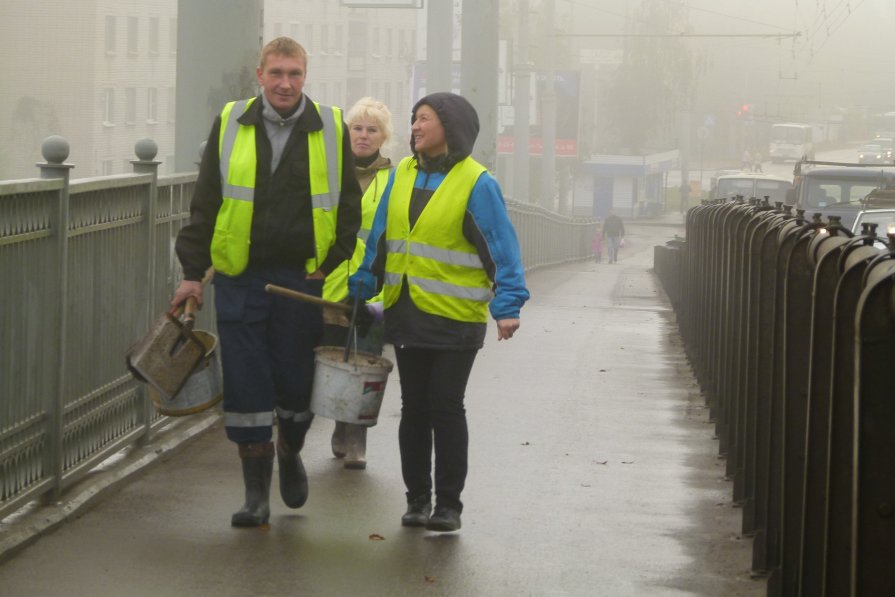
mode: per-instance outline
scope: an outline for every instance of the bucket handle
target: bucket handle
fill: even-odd
[[[362,285],[362,283],[358,288],[354,298],[346,343],[343,355],[343,362],[347,362],[350,354],[352,343],[356,334],[356,323],[358,310],[359,308]],[[354,342],[355,346],[356,348],[356,342]]]

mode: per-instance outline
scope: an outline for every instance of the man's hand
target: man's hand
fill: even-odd
[[[183,280],[177,289],[173,298],[170,303],[171,307],[169,312],[173,314],[179,306],[185,302],[188,297],[192,296],[196,298],[197,307],[201,308],[203,304],[203,284],[199,281]]]
[[[520,326],[520,319],[515,318],[513,319],[507,319],[497,320],[498,337],[498,341],[512,338],[515,332]]]
[[[306,279],[311,280],[321,280],[325,279],[325,275],[322,271],[318,269],[318,270],[306,275]]]

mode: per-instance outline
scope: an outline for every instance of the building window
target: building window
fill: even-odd
[[[174,123],[176,119],[176,87],[169,87],[167,90],[167,119],[169,123]]]
[[[307,24],[305,28],[305,39],[300,43],[309,53],[311,48],[314,46],[314,37],[313,33],[314,29],[312,24]]]
[[[374,27],[372,30],[370,49],[371,54],[375,57],[380,57],[378,56],[380,49],[380,32],[379,28]]]
[[[344,49],[343,44],[343,26],[341,25],[334,26],[334,31],[333,48],[340,56]]]
[[[390,58],[393,57],[393,32],[390,28],[385,30],[385,44],[384,55]]]
[[[343,84],[342,82],[334,82],[333,102],[332,103],[336,105],[344,105]]]
[[[154,124],[157,122],[158,97],[158,90],[155,88],[147,88],[147,123]]]
[[[127,22],[127,51],[129,56],[136,56],[138,52],[138,21],[137,17],[128,17]]]
[[[273,34],[274,38],[277,38],[282,36],[283,35],[282,30],[283,32],[283,23],[279,22],[278,22],[274,24],[273,29]]]
[[[125,120],[125,124],[132,125],[136,123],[136,88],[132,87],[128,87],[126,90],[126,101]]]
[[[330,53],[329,38],[329,30],[328,25],[324,24],[320,28],[320,50],[325,54]]]
[[[110,159],[103,159],[101,163],[102,167],[102,176],[108,176],[114,174],[114,160]]]
[[[177,18],[170,18],[169,45],[169,53],[173,55],[177,53]]]
[[[156,56],[159,52],[159,21],[158,17],[150,17],[149,22],[149,55]]]
[[[107,15],[105,18],[105,50],[107,55],[114,55],[116,51],[116,16]]]
[[[114,126],[114,90],[111,88],[106,88],[102,90],[103,126]]]

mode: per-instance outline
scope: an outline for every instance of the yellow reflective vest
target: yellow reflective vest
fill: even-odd
[[[389,168],[384,168],[377,171],[375,177],[368,186],[362,198],[362,220],[358,234],[354,252],[351,258],[343,262],[331,272],[326,278],[323,289],[322,298],[335,302],[343,300],[348,296],[348,277],[356,272],[363,260],[366,244],[379,201],[386,187],[390,170]]]
[[[239,124],[238,119],[252,104],[256,98],[227,103],[222,111],[219,144],[219,153],[223,200],[216,219],[211,245],[211,257],[214,270],[230,276],[240,275],[248,265],[254,202],[255,181],[257,162],[255,143],[255,127]],[[338,205],[341,189],[342,157],[342,138],[343,134],[341,109],[313,103],[323,122],[323,130],[308,133],[308,147],[313,225],[315,240],[315,257],[306,261],[307,272],[316,271],[335,241]]]
[[[409,221],[410,204],[417,172],[415,158],[406,158],[398,165],[389,199],[386,229],[386,260],[383,293],[386,310],[398,300],[405,276],[410,297],[417,308],[424,312],[463,322],[487,322],[488,304],[492,297],[491,284],[475,246],[466,239],[463,233],[463,223],[469,198],[476,182],[487,169],[469,156],[455,165],[435,191],[412,228]]]

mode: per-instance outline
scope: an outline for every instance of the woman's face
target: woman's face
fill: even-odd
[[[425,104],[416,109],[415,120],[411,127],[411,132],[414,142],[415,151],[427,157],[434,157],[448,153],[445,130],[437,114],[433,108]]]
[[[360,158],[366,158],[372,156],[378,151],[385,140],[385,134],[381,127],[373,120],[368,118],[359,120],[354,122],[350,125],[349,130],[352,151],[354,156]]]

